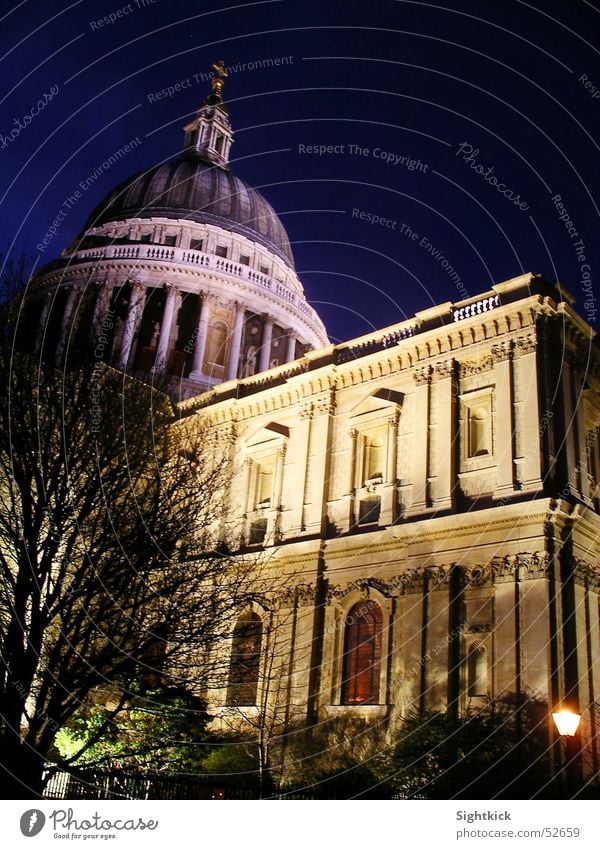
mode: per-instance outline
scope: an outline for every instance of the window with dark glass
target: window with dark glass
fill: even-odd
[[[471,649],[467,662],[468,682],[468,696],[473,697],[486,696],[488,692],[488,680],[487,657],[484,647],[476,646]]]
[[[177,235],[166,235],[164,238],[163,242],[165,246],[176,246],[177,239]]]
[[[249,265],[250,263],[250,257],[247,255],[240,254],[239,260],[240,264]]]
[[[199,239],[191,239],[190,244],[190,248],[193,250],[203,251],[203,240]]]
[[[228,705],[250,706],[256,704],[262,639],[262,623],[260,617],[250,610],[239,618],[234,631],[230,667],[227,700]]]
[[[224,258],[228,257],[227,256],[227,247],[221,246],[217,246],[215,252],[216,256]]]
[[[348,705],[366,705],[379,703],[382,631],[382,613],[380,607],[373,600],[367,601],[363,600],[354,605],[347,616],[344,640],[343,671],[341,694],[341,703]]]
[[[267,525],[267,519],[261,519],[263,518],[252,521],[250,525],[249,536],[248,541],[250,545],[257,545],[263,543],[266,537]]]
[[[358,524],[363,525],[376,523],[379,521],[381,508],[381,500],[380,496],[373,496],[361,500],[359,506],[359,513]]]

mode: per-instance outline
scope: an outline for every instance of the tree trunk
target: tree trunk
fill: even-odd
[[[2,742],[2,752],[0,762],[0,798],[7,799],[20,799],[41,798],[43,786],[42,780],[45,758],[32,746],[6,729]]]

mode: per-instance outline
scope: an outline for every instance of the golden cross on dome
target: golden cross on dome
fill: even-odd
[[[224,83],[224,79],[229,75],[222,59],[217,62],[212,64],[212,68],[216,71],[216,76],[212,79],[211,84],[213,92],[220,98]]]
[[[217,62],[212,64],[213,69],[217,72],[218,78],[228,77],[228,72],[224,64],[224,60],[220,60]]]

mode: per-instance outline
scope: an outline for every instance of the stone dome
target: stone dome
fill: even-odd
[[[185,153],[174,161],[157,165],[147,170],[136,173],[112,190],[95,209],[86,224],[85,230],[118,220],[159,217],[213,224],[226,230],[235,232],[261,244],[278,255],[293,269],[294,263],[289,241],[285,228],[271,205],[262,195],[230,170],[198,157]]]
[[[89,217],[83,231],[59,258],[41,269],[36,278],[36,315],[49,325],[42,338],[59,364],[72,340],[94,345],[94,356],[119,369],[146,375],[164,372],[177,380],[177,397],[189,397],[221,383],[252,378],[256,374],[285,367],[329,342],[323,322],[308,301],[295,269],[288,236],[277,214],[262,195],[231,171],[229,153],[235,138],[221,95],[225,68],[217,62],[211,92],[184,130],[183,150],[177,158],[136,173],[109,192]],[[289,372],[284,370],[275,380],[284,380]]]

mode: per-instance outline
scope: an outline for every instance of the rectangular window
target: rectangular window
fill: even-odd
[[[251,522],[248,541],[250,545],[260,544],[264,542],[267,528],[267,518],[262,519],[258,519]]]
[[[163,240],[163,244],[166,246],[176,246],[177,240],[177,236],[175,235],[166,235]]]
[[[240,255],[239,260],[240,264],[247,265],[251,264],[250,263],[250,257],[246,255]]]
[[[139,241],[142,243],[146,244],[151,243],[152,239],[152,235],[150,233],[146,233],[141,235],[140,236]]]
[[[224,258],[226,258],[228,252],[227,247],[221,246],[217,246],[215,252],[216,256]]]
[[[256,485],[255,508],[270,506],[272,501],[274,474],[274,464],[260,462],[256,467]]]
[[[358,521],[359,525],[363,525],[375,523],[379,521],[381,505],[381,498],[378,496],[373,496],[360,501],[359,510],[359,517]]]
[[[203,240],[199,239],[192,239],[190,242],[190,249],[195,250],[202,251],[203,249]]]
[[[260,273],[267,275],[269,274],[269,269],[265,266],[261,265],[260,268]]]

